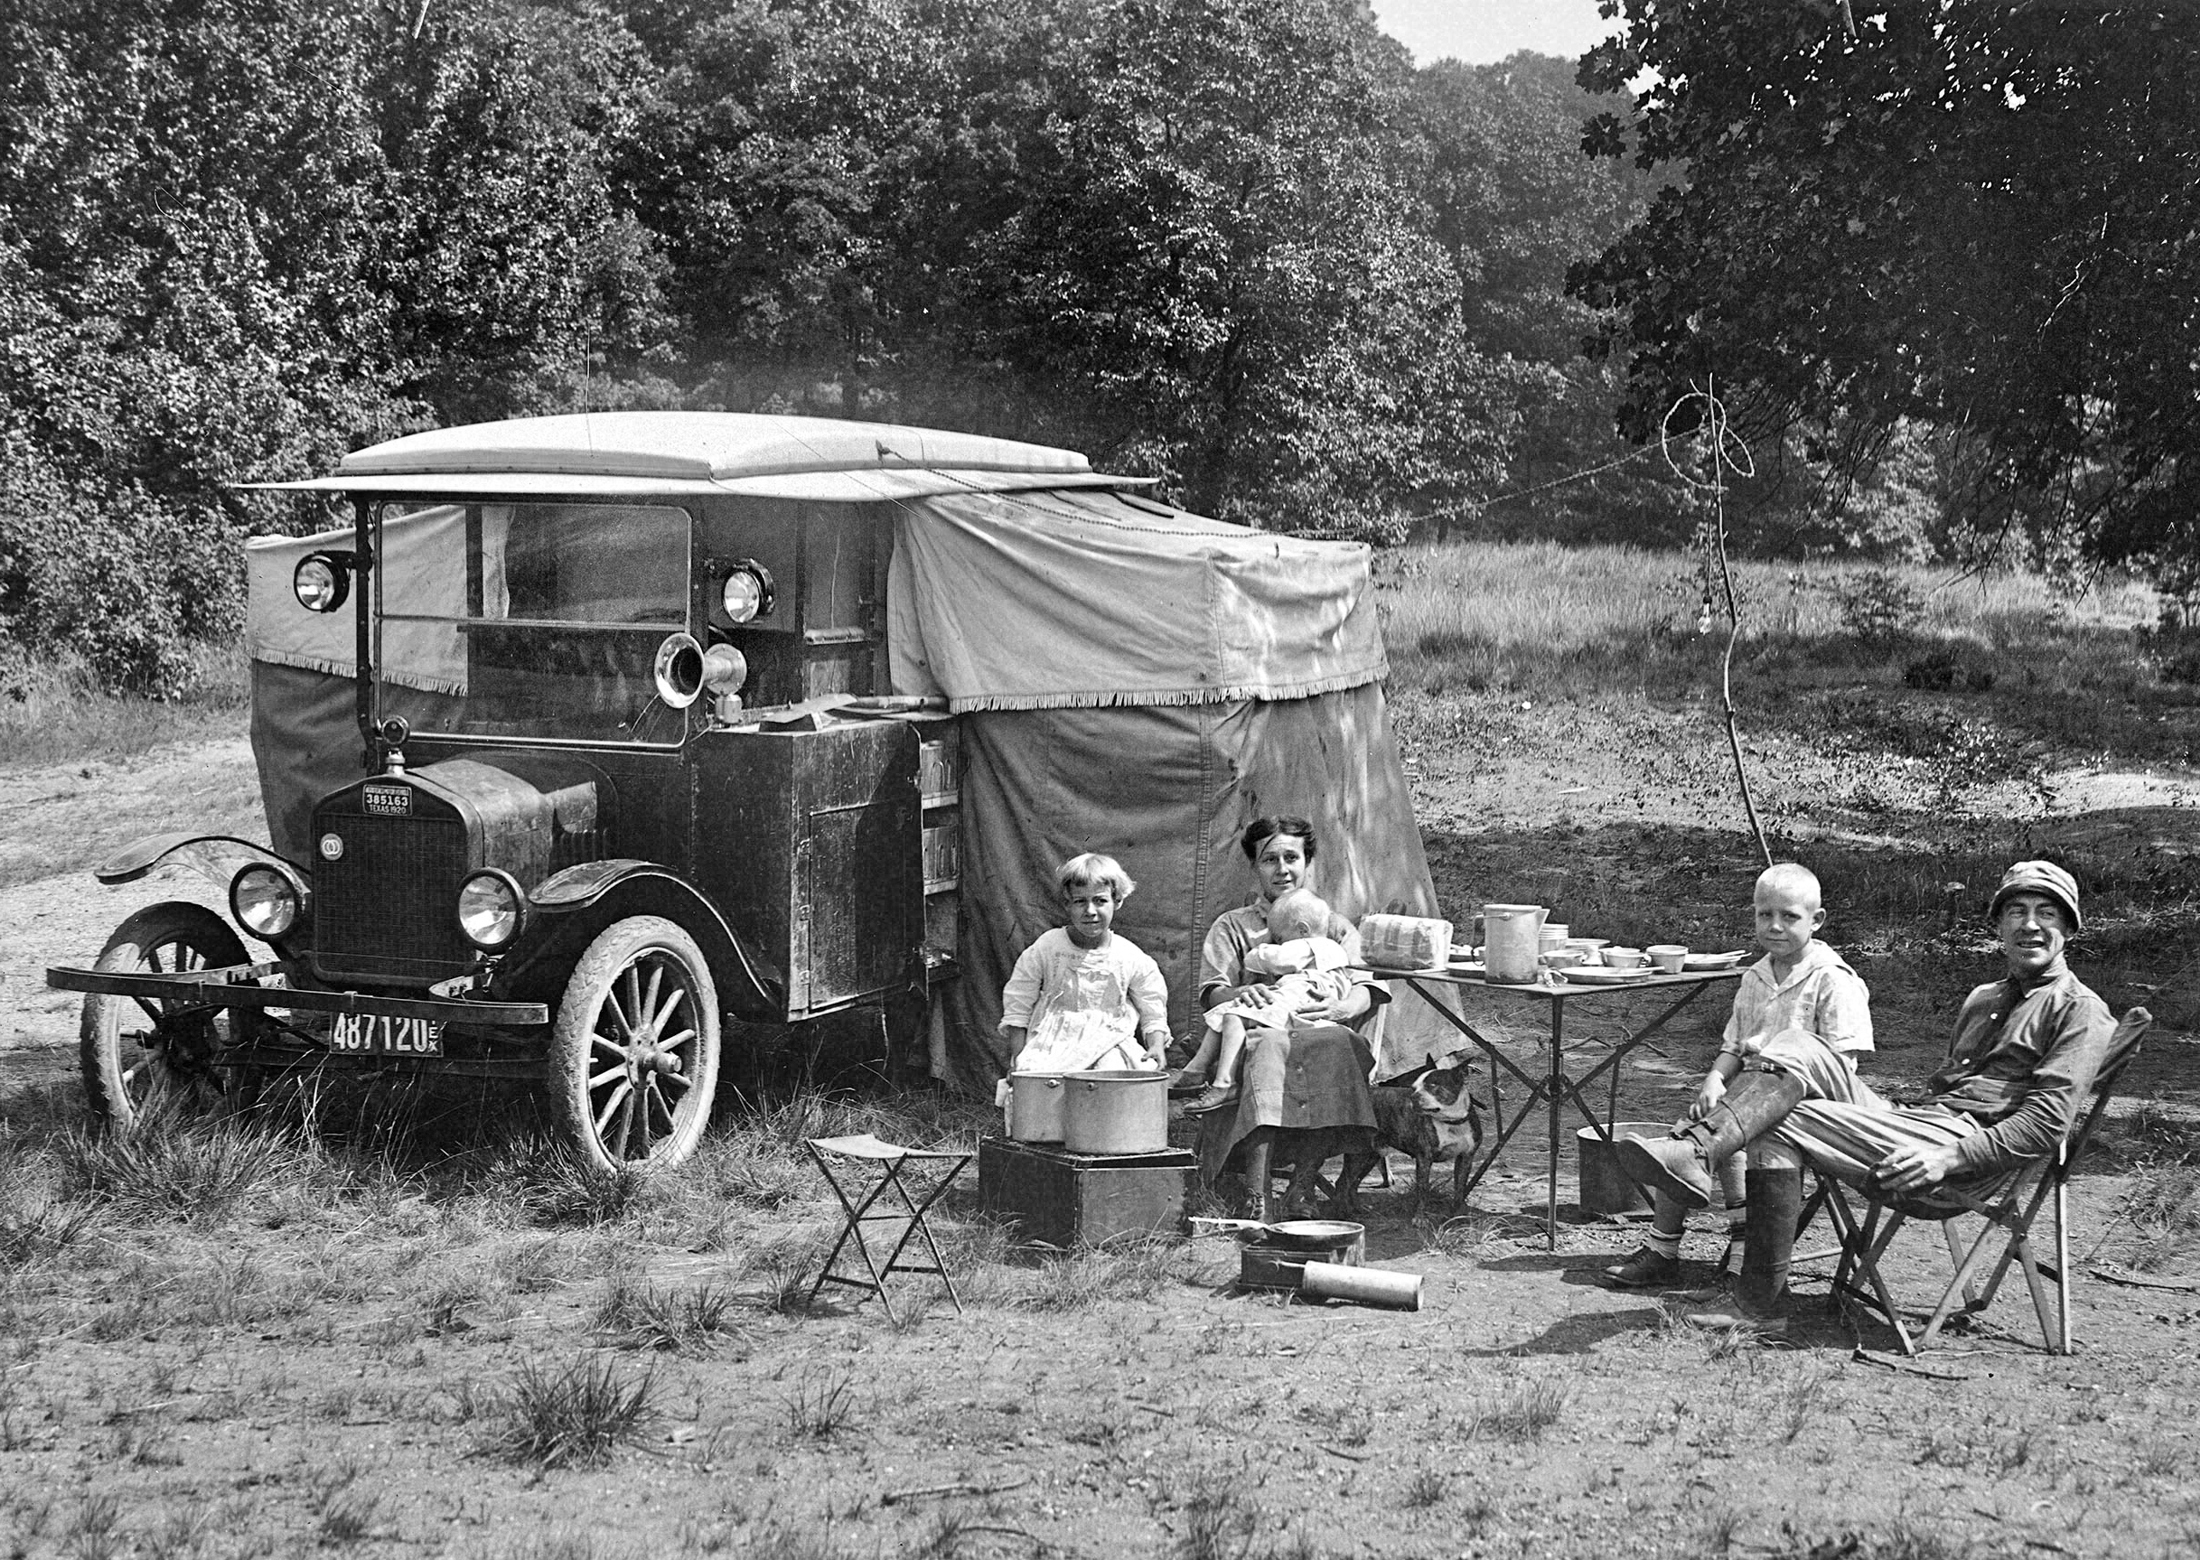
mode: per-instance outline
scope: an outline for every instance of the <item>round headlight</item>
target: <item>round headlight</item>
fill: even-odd
[[[725,616],[736,625],[745,624],[771,611],[774,599],[773,583],[770,573],[759,563],[746,560],[734,566],[722,583],[722,606]]]
[[[519,930],[525,910],[525,896],[515,880],[504,872],[492,869],[473,874],[462,883],[458,896],[457,917],[462,934],[483,951],[493,951],[507,945]]]
[[[349,569],[329,554],[315,553],[306,557],[295,567],[293,581],[294,593],[300,604],[310,611],[328,613],[338,610],[348,598]]]
[[[252,864],[241,869],[232,880],[229,897],[231,910],[237,921],[256,936],[268,941],[286,936],[298,923],[305,899],[298,883],[288,874],[268,864]]]

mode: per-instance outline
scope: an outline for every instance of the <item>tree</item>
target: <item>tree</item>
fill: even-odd
[[[646,189],[655,223],[670,237],[677,297],[695,328],[697,352],[733,403],[792,402],[855,417],[896,410],[904,391],[957,352],[955,274],[979,212],[997,207],[1000,181],[989,175],[988,103],[976,86],[988,56],[1030,35],[1023,8],[969,0],[818,0],[798,6],[743,0],[729,6],[654,10],[638,20],[641,35],[665,65],[667,109]],[[1017,74],[1042,80],[1043,63],[1032,53]]]
[[[376,283],[391,303],[391,367],[399,393],[425,404],[439,423],[467,422],[634,398],[632,383],[593,382],[595,363],[630,379],[660,367],[675,325],[662,293],[668,270],[662,244],[642,219],[626,176],[658,112],[657,76],[642,46],[615,16],[595,9],[481,0],[442,0],[414,30],[384,23],[375,109],[388,174],[381,208]]]
[[[1587,130],[1592,150],[1687,177],[1662,191],[1646,218],[1570,278],[1575,296],[1618,315],[1597,344],[1628,355],[1622,427],[1647,439],[1677,395],[1716,376],[1743,432],[1762,448],[1801,428],[1845,476],[1865,474],[1907,423],[1938,429],[1948,461],[1970,479],[1959,500],[1970,524],[2006,531],[2047,510],[2101,558],[2144,561],[2182,581],[2200,569],[2200,205],[2200,78],[2162,62],[2190,58],[2200,42],[2200,12],[2106,0],[2081,5],[1913,0],[1784,0],[1750,7],[1675,0],[1611,0],[1629,30],[1584,59],[1582,85],[1616,95],[1645,80],[1626,113],[1605,112]]]
[[[1661,533],[1685,538],[1693,521],[1660,462],[1642,460],[1584,481],[1567,479],[1628,454],[1613,430],[1620,378],[1613,365],[1583,358],[1580,343],[1597,325],[1593,310],[1565,293],[1569,265],[1599,252],[1647,208],[1651,180],[1623,163],[1584,155],[1580,128],[1598,102],[1575,83],[1570,62],[1525,52],[1497,64],[1474,66],[1446,60],[1420,70],[1415,81],[1416,127],[1428,148],[1424,179],[1436,237],[1449,254],[1460,280],[1465,328],[1479,352],[1519,365],[1513,377],[1520,429],[1501,486],[1528,496],[1477,516],[1483,533],[1556,535],[1575,540],[1644,540]]]
[[[234,628],[241,607],[240,504],[224,487],[340,453],[342,431],[379,408],[382,388],[363,368],[386,341],[386,310],[367,281],[378,152],[359,120],[365,39],[355,17],[290,0],[247,0],[178,9],[126,1],[99,6],[27,0],[0,27],[0,393],[0,609],[9,638],[79,649],[108,680],[165,690],[183,675],[182,637]]]
[[[1504,443],[1503,365],[1476,354],[1462,329],[1457,275],[1428,233],[1404,120],[1410,72],[1400,51],[1344,0],[1110,0],[1087,7],[1064,6],[1048,96],[1026,129],[1015,159],[1017,198],[1010,218],[975,249],[998,355],[1011,364],[1052,372],[1083,393],[1087,445],[1163,475],[1189,504],[1209,512],[1361,532],[1495,476]]]
[[[422,19],[362,0],[210,0],[200,5],[22,0],[0,26],[0,638],[81,653],[107,682],[172,692],[188,672],[185,640],[235,631],[243,607],[240,536],[255,517],[234,484],[325,469],[349,447],[430,419],[461,420],[574,403],[590,347],[642,359],[670,329],[655,290],[661,261],[610,177],[648,97],[640,51],[607,16],[506,0],[444,0]]]

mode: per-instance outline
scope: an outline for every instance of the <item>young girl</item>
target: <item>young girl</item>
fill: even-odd
[[[1057,874],[1067,926],[1044,933],[1020,955],[1004,991],[1000,1031],[1009,1044],[1012,1071],[1060,1072],[1104,1068],[1158,1069],[1169,1039],[1166,987],[1156,961],[1111,930],[1115,912],[1136,887],[1117,861],[1106,855],[1084,853],[1063,864]]]

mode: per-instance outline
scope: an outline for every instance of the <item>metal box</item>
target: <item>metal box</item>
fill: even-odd
[[[1184,1149],[1169,1149],[1150,1154],[1103,1156],[1073,1154],[1057,1147],[995,1137],[982,1140],[979,1152],[979,1188],[981,1208],[1015,1223],[1022,1239],[1062,1247],[1093,1246],[1115,1238],[1176,1234],[1182,1226],[1187,1197],[1197,1168],[1197,1156]]]

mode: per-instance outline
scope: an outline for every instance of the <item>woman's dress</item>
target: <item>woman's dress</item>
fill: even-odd
[[[1369,1079],[1374,1066],[1373,1049],[1357,1028],[1337,1023],[1250,1029],[1239,1069],[1239,1096],[1235,1110],[1216,1110],[1206,1120],[1228,1128],[1205,1127],[1200,1139],[1201,1175],[1208,1182],[1223,1172],[1236,1148],[1257,1128],[1363,1128],[1372,1133],[1377,1121]],[[1200,1001],[1217,986],[1235,987],[1244,983],[1244,953],[1267,938],[1266,905],[1258,899],[1218,917],[1203,944]],[[1360,960],[1357,934],[1343,917],[1334,915],[1325,933],[1343,943],[1353,964]],[[1389,998],[1385,986],[1371,980],[1363,982],[1377,1007]]]

